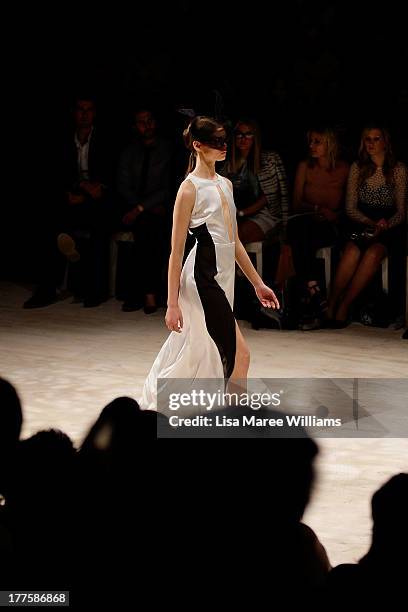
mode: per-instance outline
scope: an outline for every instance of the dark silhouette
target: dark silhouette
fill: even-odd
[[[12,475],[4,489],[5,505],[2,521],[12,535],[13,553],[7,564],[7,576],[11,589],[22,583],[27,588],[37,589],[69,588],[72,576],[70,565],[74,548],[75,521],[73,521],[74,509],[76,502],[74,484],[74,462],[75,452],[70,438],[58,430],[40,431],[29,439],[20,442],[12,468]]]
[[[372,539],[369,551],[356,565],[344,564],[335,567],[329,575],[327,587],[329,595],[335,597],[337,601],[350,601],[351,596],[359,596],[367,602],[377,601],[381,597],[386,597],[388,605],[400,598],[405,591],[406,575],[406,559],[408,544],[408,473],[401,473],[394,476],[373,494],[371,506],[373,522]]]
[[[116,595],[129,601],[136,570],[134,554],[144,559],[143,538],[148,538],[152,547],[154,517],[157,513],[152,491],[155,487],[153,442],[156,438],[156,427],[157,413],[141,411],[136,401],[127,397],[121,397],[114,400],[105,407],[85,438],[78,453],[78,485],[80,504],[80,520],[78,524],[78,556],[76,586],[81,590],[84,601],[104,601],[111,596],[115,601],[115,583],[118,587]],[[146,525],[141,528],[143,519]],[[127,549],[130,555],[124,554]],[[92,577],[89,571],[92,566]],[[101,583],[105,588],[100,590]]]
[[[313,531],[301,522],[306,507],[309,501],[314,480],[314,462],[318,449],[314,441],[305,437],[297,440],[277,439],[247,443],[245,448],[237,442],[212,443],[210,449],[206,443],[184,441],[176,467],[174,462],[161,462],[157,475],[159,495],[158,506],[163,509],[170,508],[172,518],[167,532],[160,531],[164,553],[161,562],[168,573],[166,580],[174,581],[179,568],[172,566],[171,559],[176,547],[181,558],[189,561],[183,565],[183,583],[191,584],[195,576],[206,574],[208,587],[200,591],[200,601],[204,606],[212,596],[212,586],[217,583],[217,596],[220,602],[250,602],[254,609],[268,596],[274,599],[285,598],[288,603],[315,594],[324,581],[330,566],[326,553]],[[229,408],[223,414],[237,416],[242,410]],[[262,427],[251,437],[268,437]],[[265,416],[262,410],[256,413]]]
[[[0,453],[5,452],[16,447],[19,439],[23,420],[21,404],[17,392],[11,383],[0,377]]]

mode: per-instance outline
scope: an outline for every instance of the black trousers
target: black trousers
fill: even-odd
[[[165,291],[165,267],[170,251],[170,239],[171,227],[169,218],[167,214],[159,214],[149,211],[143,211],[131,226],[122,227],[122,230],[131,230],[134,236],[134,241],[130,258],[128,287],[127,296],[129,300],[141,300],[148,293],[159,295]]]
[[[109,249],[109,241],[113,225],[113,216],[111,200],[105,196],[97,200],[88,199],[82,204],[75,205],[61,204],[53,209],[49,207],[43,211],[42,218],[39,222],[36,243],[32,245],[35,252],[35,279],[42,291],[53,292],[63,279],[66,263],[64,256],[58,251],[57,238],[60,233],[67,233],[75,240],[82,259],[75,266],[73,289],[75,293],[88,297],[107,295],[108,289]]]

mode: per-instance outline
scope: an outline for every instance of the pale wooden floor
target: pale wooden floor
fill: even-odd
[[[2,282],[0,289],[0,374],[15,385],[23,402],[25,419],[23,438],[42,428],[61,428],[78,444],[105,404],[119,395],[138,396],[145,377],[167,333],[163,320],[164,310],[146,317],[143,312],[121,313],[119,301],[111,300],[95,309],[85,309],[80,305],[71,303],[70,298],[43,309],[23,310],[21,304],[31,294],[28,288]],[[332,564],[355,561],[366,551],[370,536],[369,504],[372,493],[390,476],[401,471],[408,471],[408,439],[319,439],[318,477],[312,501],[304,519],[316,532],[327,549]],[[408,343],[401,340],[401,331],[367,328],[356,324],[344,330],[307,332],[266,330],[254,331],[243,321],[240,325],[251,350],[251,377],[360,377],[401,378],[408,377]]]

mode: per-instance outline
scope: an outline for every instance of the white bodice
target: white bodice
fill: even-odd
[[[236,209],[232,192],[225,178],[217,174],[217,178],[213,180],[200,178],[190,173],[185,180],[190,180],[194,185],[196,189],[196,198],[194,207],[191,215],[190,228],[195,228],[205,223],[207,228],[216,244],[222,244],[234,242],[237,230],[236,217]],[[228,206],[233,232],[233,238],[230,240],[228,229],[224,216],[220,190],[225,197]]]

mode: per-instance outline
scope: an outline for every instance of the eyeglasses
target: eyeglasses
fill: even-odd
[[[254,133],[252,132],[246,132],[236,131],[235,134],[236,138],[241,139],[246,138],[250,139],[254,137]]]
[[[374,137],[368,137],[368,136],[364,139],[366,143],[373,143],[378,142],[382,140],[382,137],[378,136]]]
[[[223,149],[227,144],[227,139],[224,137],[213,137],[207,140],[201,140],[202,144],[204,144],[211,147],[212,148],[219,149]]]

